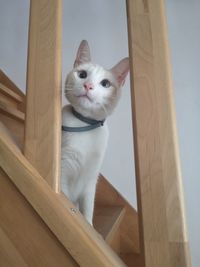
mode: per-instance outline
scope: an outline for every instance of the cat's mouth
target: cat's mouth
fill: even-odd
[[[86,94],[82,94],[77,96],[79,98],[87,99],[91,102],[93,102],[93,100]]]

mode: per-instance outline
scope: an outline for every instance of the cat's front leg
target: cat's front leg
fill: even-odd
[[[96,180],[95,180],[88,182],[87,187],[82,194],[79,199],[79,209],[80,211],[86,219],[92,226],[93,224],[93,219],[94,205],[96,189]]]

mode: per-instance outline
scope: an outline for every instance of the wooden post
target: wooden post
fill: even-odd
[[[138,204],[142,250],[145,261],[145,267],[186,267],[190,266],[190,260],[184,210],[183,194],[178,150],[172,87],[171,70],[170,66],[166,24],[163,0],[127,0],[128,25],[129,37],[129,46],[131,62],[132,107],[133,115],[134,136],[137,182]]]
[[[60,151],[61,119],[61,11],[61,0],[31,0],[30,13],[29,39],[28,56],[27,87],[27,103],[26,114],[25,137],[25,144],[24,153],[26,157],[38,171],[46,180],[55,191],[59,191],[59,187]]]

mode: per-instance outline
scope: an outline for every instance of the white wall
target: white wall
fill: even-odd
[[[189,229],[189,236],[190,240],[193,264],[193,267],[200,267],[200,152],[200,79],[200,14],[200,0],[167,0],[167,10],[169,30],[169,35],[171,47],[174,82],[177,117],[177,118],[182,166],[182,170],[184,182],[185,195],[187,212],[187,217]]]
[[[25,0],[21,0],[17,1],[13,0],[0,0],[0,69],[6,72],[19,87],[23,90],[25,90],[26,72],[27,50],[28,22],[29,14],[29,1]]]
[[[193,267],[199,267],[200,257],[199,249],[200,239],[199,229],[200,223],[200,214],[199,210],[200,196],[199,192],[200,188],[199,176],[200,172],[200,158],[199,154],[200,148],[199,140],[200,132],[200,88],[200,55],[199,51],[200,43],[200,21],[199,16],[200,0],[166,0],[170,42],[171,46],[178,128],[179,132],[181,157],[185,192],[189,233],[193,263]],[[91,50],[94,61],[109,68],[128,53],[127,44],[125,8],[125,2],[121,0],[115,0],[113,6],[113,0],[64,0],[63,58],[63,76],[71,69],[78,44],[83,38],[88,40],[91,46]],[[129,88],[127,83],[119,106],[114,115],[109,120],[111,135],[108,149],[102,171],[120,190],[132,204],[136,204],[134,188],[132,156],[130,104]],[[25,89],[25,78],[28,24],[28,12],[29,4],[27,0],[0,0],[0,66],[17,84],[20,88]]]

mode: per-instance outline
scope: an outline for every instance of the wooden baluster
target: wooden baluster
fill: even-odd
[[[172,87],[171,70],[169,59],[169,53],[167,37],[167,31],[163,0],[127,0],[129,43],[131,67],[132,102],[134,134],[138,201],[138,207],[140,222],[141,243],[146,267],[186,267],[190,266],[190,260],[184,210],[183,194],[180,168],[178,150]]]
[[[26,157],[38,171],[46,180],[53,189],[57,192],[59,191],[60,161],[60,146],[61,124],[61,16],[62,10],[61,6],[62,2],[61,0],[32,0],[30,8],[29,44],[28,49],[27,93],[26,121],[25,130],[25,144],[24,153]]]

